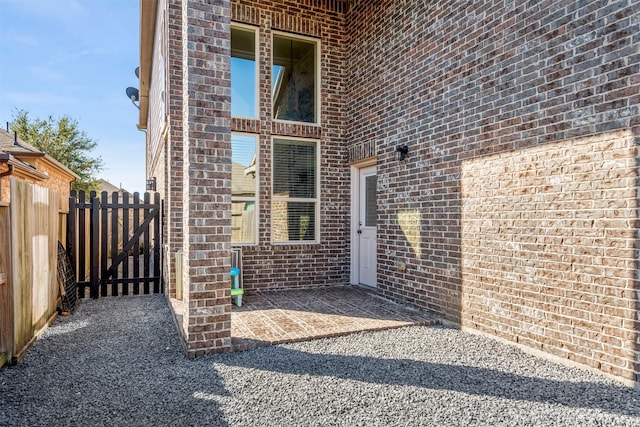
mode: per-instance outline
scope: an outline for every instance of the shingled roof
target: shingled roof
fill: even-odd
[[[41,151],[17,137],[15,133],[4,131],[6,130],[0,130],[0,151],[10,154],[15,155],[38,155],[43,156],[46,154]]]
[[[57,167],[68,173],[76,179],[81,178],[57,160],[49,155],[43,152],[19,138],[15,133],[0,129],[0,153],[4,152],[16,159],[19,159],[29,157],[42,157]],[[26,165],[33,166],[23,161]]]

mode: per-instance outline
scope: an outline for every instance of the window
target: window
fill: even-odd
[[[313,123],[318,123],[317,42],[275,34],[273,38],[273,62],[272,77],[273,119],[280,120]]]
[[[238,27],[232,26],[231,31],[231,114],[235,117],[246,117],[253,118],[257,117],[257,106],[256,49],[256,31],[243,27]]]
[[[257,168],[256,143],[257,137],[253,135],[232,134],[231,142],[232,150],[232,176],[231,180],[232,192],[232,235],[231,240],[232,244],[256,244],[257,212],[256,206],[257,184]]]
[[[313,141],[275,139],[273,143],[273,180],[272,215],[272,239],[273,243],[292,242],[318,242],[318,162],[317,143]]]

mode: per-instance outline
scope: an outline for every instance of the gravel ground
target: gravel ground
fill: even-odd
[[[185,359],[164,296],[144,296],[83,301],[76,314],[56,320],[17,366],[0,369],[0,426],[41,426],[50,425],[101,426],[140,425],[269,426],[640,426],[640,393],[591,372],[556,365],[497,342],[444,327],[414,327],[262,348],[241,353],[207,356],[192,360]]]

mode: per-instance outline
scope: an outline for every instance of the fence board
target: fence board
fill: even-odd
[[[111,264],[113,265],[115,262],[119,252],[119,248],[124,244],[124,242],[120,246],[119,229],[119,213],[116,208],[112,208],[112,216],[111,235],[112,239],[111,258]],[[119,192],[113,192],[111,198],[112,204],[117,204],[119,201]],[[111,276],[112,279],[118,279],[118,270],[115,270]],[[117,296],[118,286],[114,284],[112,287],[112,295],[114,290]],[[107,284],[105,281],[104,283],[105,287]]]
[[[92,191],[90,195],[91,196],[90,231],[91,229],[90,238],[90,245],[91,249],[90,256],[90,275],[91,285],[91,298],[97,298],[99,293],[99,268],[100,264],[99,255],[100,227],[99,229],[100,208],[100,204],[95,192]]]
[[[11,226],[11,253],[21,255],[12,257],[12,283],[14,324],[13,335],[13,358],[20,358],[40,330],[45,327],[56,313],[58,290],[56,271],[57,267],[57,245],[59,202],[57,192],[12,178],[10,181],[11,203],[10,207],[11,217],[16,219]]]
[[[100,269],[100,277],[105,277],[107,269],[107,263],[109,239],[109,236],[102,233],[100,233],[100,239],[101,243],[100,248],[100,260],[101,264]],[[104,208],[108,203],[108,196],[107,192],[101,192],[101,205],[103,206],[101,214],[101,230],[108,230],[109,218],[111,214],[111,210]],[[106,297],[107,290],[106,283],[101,283],[101,295]]]
[[[82,190],[78,192],[77,212],[78,216],[78,223],[77,230],[79,234],[78,243],[77,261],[78,263],[76,271],[78,282],[86,282],[86,257],[88,253],[87,246],[87,239],[80,237],[81,236],[86,236],[86,205],[85,192]],[[81,293],[80,297],[84,298],[84,293]]]
[[[9,204],[5,202],[0,202],[0,236],[4,236],[0,239],[0,367],[7,363],[11,360],[13,351],[13,325],[12,292],[11,255],[10,232],[10,211]]]
[[[124,249],[124,242],[126,242],[130,239],[129,226],[129,208],[123,208],[122,213],[123,223],[122,221],[123,251]],[[122,277],[126,278],[130,277],[129,274],[129,261],[127,255],[127,259],[122,265]],[[122,193],[122,202],[124,206],[129,206],[129,193]],[[123,286],[122,291],[123,295],[128,295],[128,286]]]
[[[144,259],[148,260],[150,256],[150,240],[149,231],[148,229],[144,232],[143,255]],[[149,277],[150,274],[149,263],[146,261],[143,268],[144,272],[143,273],[144,277]],[[149,205],[150,201],[150,197],[149,193],[144,193],[144,204]],[[144,289],[144,294],[149,293],[149,283],[145,281],[143,285]],[[145,208],[143,211],[145,217],[149,216],[149,208]]]
[[[139,239],[137,239],[133,249],[133,273],[135,278],[140,278],[140,244]],[[139,214],[140,216],[140,209],[133,209],[133,224],[140,224]],[[134,295],[139,295],[139,286],[140,282],[139,280],[135,280],[133,284],[133,291]],[[133,201],[134,205],[140,204],[140,199],[138,193],[134,193],[134,197]]]

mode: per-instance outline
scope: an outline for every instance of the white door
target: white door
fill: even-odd
[[[376,167],[372,166],[360,169],[359,174],[359,208],[358,229],[357,233],[358,237],[359,257],[359,283],[365,285],[373,287],[377,287],[377,264],[376,260],[377,248],[376,231],[377,215],[376,202],[377,182]]]

